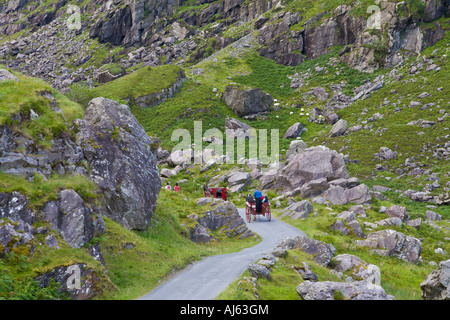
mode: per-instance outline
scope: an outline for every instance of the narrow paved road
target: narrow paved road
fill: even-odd
[[[253,231],[259,234],[263,239],[260,243],[252,247],[233,253],[208,257],[194,263],[186,269],[180,272],[148,294],[140,298],[142,300],[209,300],[213,299],[223,291],[231,282],[235,280],[246,270],[248,265],[257,261],[266,253],[270,253],[281,241],[288,237],[292,238],[300,235],[305,236],[302,231],[285,223],[280,220],[274,218],[269,222],[262,216],[258,216],[256,220],[248,223],[248,227]],[[240,215],[245,219],[245,209],[239,209]]]

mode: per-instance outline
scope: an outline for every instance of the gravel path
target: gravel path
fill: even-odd
[[[238,252],[208,257],[194,263],[184,270],[179,272],[170,279],[151,292],[140,298],[142,300],[212,300],[224,290],[229,284],[235,280],[246,270],[248,265],[257,261],[266,253],[270,253],[281,241],[288,237],[292,238],[300,235],[305,236],[302,231],[285,223],[280,220],[274,218],[269,222],[262,216],[258,216],[256,220],[248,223],[248,227],[253,231],[260,235],[263,239],[260,243],[250,248],[244,249]],[[240,215],[245,219],[245,209],[239,209]]]

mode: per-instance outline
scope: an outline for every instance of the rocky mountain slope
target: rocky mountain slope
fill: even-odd
[[[151,253],[169,256],[170,249],[157,242],[158,254],[141,242],[146,234],[171,234],[180,247],[194,248],[185,260],[204,253],[196,243],[215,243],[241,237],[244,244],[252,241],[233,204],[220,204],[213,210],[198,210],[202,184],[229,187],[232,202],[242,206],[244,194],[258,187],[268,193],[281,218],[299,226],[312,228],[308,235],[326,243],[330,233],[339,254],[351,254],[369,261],[367,246],[385,256],[387,263],[392,256],[415,265],[414,288],[403,296],[416,298],[419,285],[440,261],[449,259],[448,229],[450,180],[448,119],[450,104],[448,88],[450,9],[448,0],[365,1],[260,0],[116,1],[0,0],[0,154],[1,180],[0,255],[7,270],[13,270],[20,252],[40,272],[22,271],[14,275],[34,278],[50,291],[49,277],[61,283],[67,282],[66,268],[80,268],[85,280],[78,292],[64,288],[74,299],[90,298],[126,287],[120,257],[124,250],[133,262],[151,260]],[[276,166],[250,156],[250,149],[208,159],[197,147],[223,147],[228,135],[192,141],[186,163],[175,162],[173,131],[183,128],[194,134],[194,121],[202,121],[202,134],[209,129],[241,129],[244,137],[252,141],[252,129],[279,129],[280,155]],[[186,204],[159,190],[168,182],[179,182],[185,190]],[[315,285],[303,285],[292,292],[304,298],[317,298]],[[382,282],[388,282],[388,295],[395,296],[398,286],[389,273]],[[245,158],[237,164],[225,161],[230,158]],[[190,164],[204,156],[206,161],[201,165]],[[325,262],[326,276],[335,268]],[[424,293],[424,298],[440,295]],[[113,239],[128,239],[116,244]],[[314,212],[317,222],[310,221]]]

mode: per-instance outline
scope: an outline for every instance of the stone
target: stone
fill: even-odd
[[[101,288],[100,279],[92,269],[87,267],[86,264],[81,263],[77,263],[72,265],[56,267],[50,271],[40,275],[35,278],[41,287],[47,287],[51,279],[60,284],[59,291],[68,293],[72,300],[89,300],[96,296],[101,294],[102,290]],[[79,273],[80,279],[80,287],[78,288],[71,283],[73,280],[73,274]]]
[[[348,254],[341,254],[333,257],[333,262],[335,265],[334,270],[341,273],[351,270],[351,274],[353,278],[361,279],[373,283],[377,285],[381,285],[381,274],[380,269],[376,266],[372,264],[367,263],[363,261],[358,257],[354,255]]]
[[[73,248],[80,248],[92,239],[97,234],[102,231],[98,229],[98,225],[94,223],[94,219],[91,215],[91,211],[86,205],[82,198],[73,189],[68,189],[60,191],[58,201],[52,201],[47,203],[42,214],[44,220],[52,224],[61,235],[65,241]]]
[[[352,300],[391,300],[391,297],[387,295],[384,289],[380,286],[367,281],[357,281],[349,283],[343,282],[334,282],[330,281],[320,282],[305,281],[296,287],[296,292],[305,300],[335,300],[339,299]]]
[[[291,156],[297,155],[301,153],[306,150],[307,146],[305,142],[301,140],[293,140],[295,141],[291,141],[289,148],[286,153],[286,158],[287,162],[288,160]]]
[[[429,210],[427,210],[426,213],[426,220],[439,221],[442,219],[442,216],[433,211]]]
[[[257,89],[243,90],[237,87],[233,86],[227,86],[223,94],[223,99],[226,105],[232,109],[237,116],[242,117],[247,115],[254,114],[262,112],[269,111],[271,105],[273,101],[272,97],[268,94],[264,93],[261,89]]]
[[[45,239],[46,245],[53,248],[60,249],[59,244],[54,234],[50,233]]]
[[[321,194],[328,189],[328,182],[326,178],[320,178],[322,179],[313,180],[306,183],[301,187],[301,197],[304,198],[309,198],[314,197]]]
[[[375,252],[385,253],[390,256],[394,256],[407,262],[417,264],[419,260],[422,249],[421,243],[419,239],[404,235],[406,234],[389,229],[379,231],[368,234],[367,239],[363,240],[356,240],[357,245],[362,246],[366,246],[376,250]]]
[[[169,30],[170,34],[171,34],[176,38],[179,40],[183,40],[187,37],[192,34],[192,31],[186,27],[187,26],[181,24],[181,23],[177,21],[173,23],[172,24]]]
[[[347,130],[347,121],[342,119],[340,119],[335,123],[329,133],[330,136],[333,137],[342,136]]]
[[[221,230],[219,231],[223,233],[229,237],[241,236],[245,235],[245,237],[253,235],[240,215],[235,205],[231,202],[220,200],[216,206],[211,209],[206,211],[199,215],[197,219],[198,224],[204,227],[209,230],[214,231]]]
[[[378,153],[375,154],[375,156],[381,159],[387,160],[394,159],[399,154],[396,152],[394,152],[390,149],[386,147],[381,147]]]
[[[8,218],[12,221],[16,222],[23,221],[29,224],[33,224],[35,220],[35,216],[32,210],[28,206],[28,202],[26,198],[18,192],[15,191],[11,193],[0,193],[0,219],[4,218]]]
[[[251,182],[250,174],[246,172],[235,172],[231,174],[228,179],[228,183],[230,187],[237,185],[243,185],[245,186],[250,184]]]
[[[144,230],[148,225],[156,206],[156,201],[161,188],[161,181],[158,168],[156,164],[156,158],[152,152],[152,141],[126,105],[121,105],[115,101],[99,97],[90,101],[86,110],[83,120],[77,120],[78,129],[77,140],[83,151],[86,159],[90,164],[91,168],[90,179],[96,183],[103,195],[107,216],[128,229]]]
[[[333,204],[337,204],[341,205],[349,203],[362,204],[371,204],[371,197],[369,191],[369,189],[364,183],[353,188],[347,189],[337,185],[331,185],[330,188],[323,193],[323,197],[330,201]]]
[[[197,223],[194,228],[190,229],[190,239],[194,242],[198,243],[200,242],[209,244],[214,237],[211,235],[205,227]]]
[[[283,137],[283,139],[294,139],[300,137],[304,130],[304,128],[302,124],[298,122],[289,127],[288,129]]]
[[[342,178],[348,178],[348,174],[342,157],[335,151],[322,146],[308,148],[299,154],[290,156],[288,164],[282,169],[281,175],[278,176],[280,186],[282,186],[284,191],[291,191],[297,188],[302,187],[305,183],[323,178],[327,178],[327,180],[332,180]]]
[[[293,203],[286,208],[282,211],[281,217],[290,216],[292,220],[304,218],[308,218],[310,213],[313,211],[313,207],[311,203],[307,200],[301,200],[303,201],[295,202]]]
[[[309,238],[305,236],[297,236],[295,239],[288,238],[281,242],[277,247],[284,249],[299,249],[310,255],[314,256],[314,260],[318,263],[323,266],[327,266],[336,252],[336,248],[330,244]]]
[[[387,209],[385,213],[389,216],[395,218],[399,218],[403,221],[409,220],[409,216],[410,217],[406,210],[406,207],[402,206],[394,205]]]
[[[450,260],[446,260],[439,263],[439,267],[428,275],[424,282],[421,283],[420,286],[422,290],[422,298],[425,300],[450,300]]]
[[[265,266],[257,264],[251,264],[248,266],[248,270],[251,276],[257,278],[263,278],[269,281],[271,281],[271,275],[269,270]]]
[[[18,82],[19,80],[16,76],[4,69],[0,69],[0,82],[5,81],[13,81]]]
[[[303,262],[303,266],[297,267],[299,266],[293,266],[294,268],[301,277],[302,275],[303,280],[314,281],[312,282],[318,281],[318,276],[310,269],[309,265],[305,262]]]

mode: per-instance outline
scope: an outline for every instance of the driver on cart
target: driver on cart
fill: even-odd
[[[262,196],[263,196],[261,191],[257,189],[254,193],[255,203],[256,201],[256,212],[259,214],[261,214],[262,208]]]

